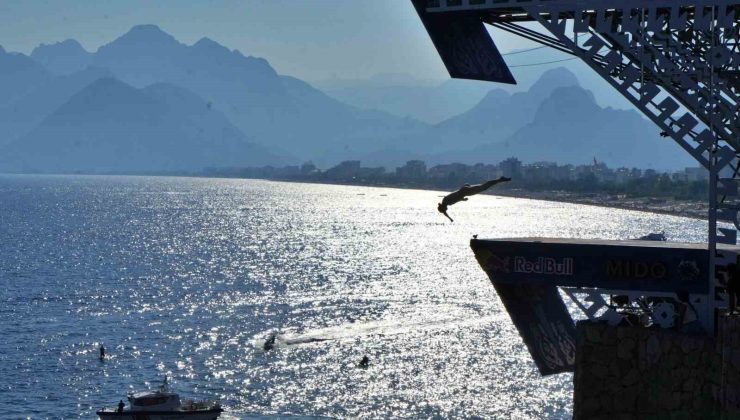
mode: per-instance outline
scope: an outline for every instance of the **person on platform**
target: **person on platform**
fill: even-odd
[[[438,204],[438,211],[443,214],[452,222],[455,222],[447,213],[448,207],[461,201],[468,201],[467,197],[481,193],[499,183],[511,181],[511,178],[503,177],[503,176],[495,180],[491,180],[481,184],[469,185],[471,184],[466,184],[456,191],[449,194],[443,198],[442,202]]]
[[[118,413],[122,413],[124,409],[125,405],[123,401],[121,399],[118,404],[118,408],[117,411]]]

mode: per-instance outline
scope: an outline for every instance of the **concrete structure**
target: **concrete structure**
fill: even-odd
[[[576,363],[574,379],[574,419],[733,419],[740,418],[740,394],[737,389],[740,382],[740,316],[720,316],[718,324],[719,332],[716,336],[682,334],[669,330],[632,327],[612,327],[605,323],[579,322],[576,327],[577,335]]]

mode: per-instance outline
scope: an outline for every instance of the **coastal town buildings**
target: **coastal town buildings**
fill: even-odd
[[[708,172],[703,168],[686,168],[670,173],[647,169],[619,167],[611,169],[606,163],[595,160],[588,164],[576,165],[542,161],[523,164],[517,157],[510,157],[497,164],[487,164],[479,163],[471,165],[457,162],[428,166],[423,160],[411,160],[391,171],[383,167],[363,167],[360,160],[347,160],[324,170],[317,168],[311,161],[299,166],[248,168],[227,168],[206,170],[206,175],[320,182],[353,183],[368,185],[377,185],[446,188],[454,187],[467,183],[477,183],[503,176],[511,177],[514,181],[501,188],[533,190],[557,190],[595,193],[600,191],[611,194],[668,195],[673,192],[677,196],[697,198],[703,195],[708,179]]]

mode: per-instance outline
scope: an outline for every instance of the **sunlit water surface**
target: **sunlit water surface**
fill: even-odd
[[[154,386],[165,373],[184,398],[219,398],[232,418],[255,416],[568,418],[571,414],[572,375],[540,377],[498,297],[468,248],[473,233],[485,237],[547,236],[621,239],[664,229],[671,240],[702,241],[707,224],[683,218],[585,206],[481,195],[451,208],[454,225],[435,212],[440,192],[241,180],[129,177],[56,177],[0,176],[0,417],[93,418],[95,409],[116,403],[130,390]],[[264,340],[272,331],[279,333],[275,351],[262,351]],[[108,349],[111,358],[101,363],[96,355],[101,341]],[[368,369],[355,367],[363,355],[370,356]]]

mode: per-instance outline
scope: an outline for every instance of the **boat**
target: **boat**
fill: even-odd
[[[667,238],[664,231],[662,231],[658,233],[650,233],[640,237],[636,239],[638,240],[653,241],[663,241],[663,242],[667,241]]]
[[[218,401],[198,401],[188,400],[181,402],[178,394],[169,391],[167,376],[162,385],[155,391],[132,392],[128,394],[127,399],[130,405],[126,408],[122,401],[117,408],[103,408],[96,413],[101,420],[172,420],[177,419],[200,420],[216,420],[223,411]]]

